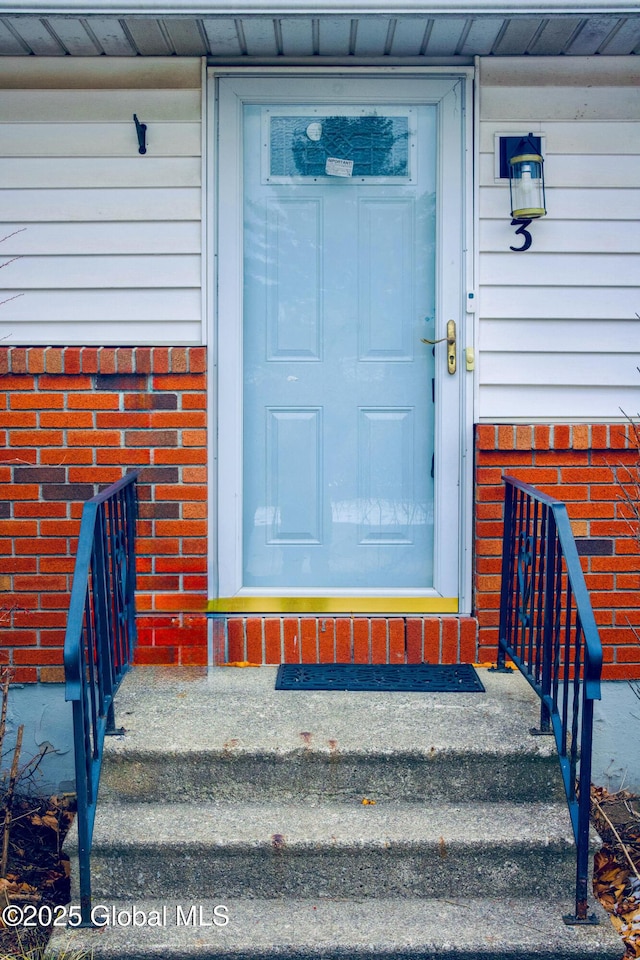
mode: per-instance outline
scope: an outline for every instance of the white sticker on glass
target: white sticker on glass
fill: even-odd
[[[326,159],[325,174],[329,176],[350,177],[353,175],[353,160],[348,160],[329,157]]]

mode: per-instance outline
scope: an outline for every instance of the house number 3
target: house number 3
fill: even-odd
[[[512,219],[511,226],[517,226],[515,233],[523,237],[523,242],[520,247],[510,246],[510,250],[517,252],[523,252],[529,249],[532,244],[532,237],[527,228],[529,227],[532,221],[531,219]]]

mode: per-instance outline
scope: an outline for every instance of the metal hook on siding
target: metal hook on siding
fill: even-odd
[[[133,118],[135,124],[139,147],[139,154],[145,155],[147,150],[146,145],[146,137],[147,125],[139,121],[137,115],[134,113]]]

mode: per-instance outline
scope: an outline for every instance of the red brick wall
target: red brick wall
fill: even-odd
[[[206,662],[206,535],[206,352],[204,348],[34,348],[0,347],[0,471],[0,605],[3,609],[0,662],[12,664],[16,681],[60,681],[62,650],[82,502],[133,468],[142,467],[139,490],[140,500],[138,594],[140,662]]]
[[[61,680],[62,647],[82,502],[132,467],[141,467],[138,583],[139,663],[204,664],[207,658],[206,585],[207,546],[206,353],[204,348],[0,348],[0,485],[0,618],[1,624],[0,663],[11,663],[17,681]],[[583,545],[585,572],[605,648],[606,678],[640,677],[640,648],[631,626],[640,627],[640,552],[616,476],[639,461],[636,439],[631,425],[481,425],[476,430],[476,489],[475,611],[481,630],[478,650],[474,618],[233,617],[214,637],[216,655],[232,661],[267,662],[344,659],[365,662],[494,660],[497,636],[503,489],[500,476],[504,470],[567,502],[575,533]]]
[[[640,459],[635,430],[631,424],[534,425],[477,425],[476,434],[475,603],[480,626],[479,660],[495,658],[499,604],[503,485],[500,479],[504,471],[566,502],[582,560],[586,580],[604,648],[604,679],[640,678],[640,645],[632,628],[640,629],[640,546],[620,484],[633,485]]]

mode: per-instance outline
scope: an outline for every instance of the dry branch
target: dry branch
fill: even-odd
[[[24,725],[21,724],[18,729],[10,775],[8,789],[5,801],[5,815],[3,829],[3,838],[2,855],[0,861],[0,878],[5,878],[7,869],[13,800],[18,773],[19,758],[21,749],[24,730]]]

